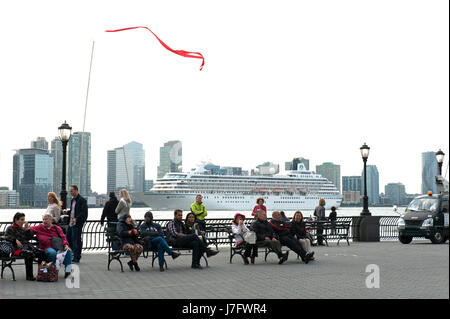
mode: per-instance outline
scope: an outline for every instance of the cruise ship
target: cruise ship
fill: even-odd
[[[230,211],[251,211],[256,204],[256,199],[261,197],[265,199],[265,204],[268,210],[282,210],[286,211],[305,210],[312,210],[317,206],[320,198],[325,198],[327,210],[332,206],[339,207],[343,197],[333,183],[320,175],[307,170],[300,164],[298,171],[288,171],[285,175],[257,176],[212,175],[200,167],[188,173],[167,173],[163,178],[157,179],[150,192],[140,193],[133,193],[134,197],[143,202],[153,210],[162,211],[178,209],[189,210],[190,206],[195,200],[196,194],[201,194],[207,210]]]

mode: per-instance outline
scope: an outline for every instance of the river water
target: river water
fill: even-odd
[[[11,222],[15,213],[19,211],[25,214],[28,221],[37,221],[41,220],[42,215],[45,211],[45,209],[0,209],[0,222]],[[343,217],[352,216],[359,216],[362,209],[361,207],[342,207],[337,210],[337,216]],[[369,209],[373,216],[399,216],[399,214],[395,213],[391,207],[374,207]],[[232,211],[208,211],[208,215],[207,218],[232,218],[236,212]],[[89,208],[88,220],[100,220],[103,208]],[[154,219],[173,219],[173,211],[153,211]],[[139,208],[131,208],[131,214],[134,219],[143,219],[144,215],[148,208],[139,207]],[[313,210],[304,210],[302,212],[305,217],[313,216]],[[294,211],[286,211],[286,216],[290,218],[294,215]],[[249,212],[242,212],[245,216],[250,217],[252,212],[248,211]],[[405,208],[399,208],[398,211],[403,212]],[[328,209],[325,214],[328,216],[330,211]],[[187,213],[185,210],[184,217]]]

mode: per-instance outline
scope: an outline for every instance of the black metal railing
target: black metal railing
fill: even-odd
[[[107,249],[107,245],[105,233],[106,222],[104,226],[102,226],[99,220],[90,220],[84,224],[82,236],[83,244],[83,250],[91,251],[92,250],[102,250]],[[229,244],[229,232],[226,230],[231,226],[232,218],[217,218],[215,219],[206,219],[207,232],[207,236],[213,244],[219,246]],[[398,217],[394,216],[382,216],[380,219],[380,240],[392,240],[396,239],[398,235],[397,226]],[[352,232],[352,226],[359,217],[338,217],[336,222],[350,222],[349,237],[351,239],[356,239]],[[3,233],[11,223],[9,222],[0,222],[0,233]],[[164,219],[162,220],[155,220],[155,222],[160,224],[164,228],[169,223],[170,219]],[[337,241],[339,237],[328,236],[328,241]],[[40,224],[42,222],[36,221],[32,221],[28,223],[32,226]],[[248,225],[252,224],[253,219],[248,219],[244,222]],[[138,226],[145,220],[134,220]]]

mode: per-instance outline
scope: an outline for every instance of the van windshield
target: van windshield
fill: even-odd
[[[436,211],[438,208],[439,203],[438,199],[434,198],[416,198],[411,202],[407,208],[407,210],[414,211]]]

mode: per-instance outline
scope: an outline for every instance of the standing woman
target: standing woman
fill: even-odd
[[[265,200],[262,198],[258,198],[256,201],[257,205],[254,208],[252,212],[252,216],[256,217],[257,215],[257,211],[260,210],[264,210],[267,214],[267,209],[265,205],[264,206]]]
[[[54,192],[49,192],[47,197],[49,205],[48,204],[47,210],[45,214],[49,214],[53,216],[54,224],[58,224],[60,220],[62,203],[59,200]]]
[[[256,244],[250,244],[244,241],[244,234],[248,232],[249,230],[245,224],[244,225],[245,216],[239,213],[236,213],[233,220],[232,227],[232,232],[234,235],[236,243],[236,246],[243,244],[245,248],[244,254],[242,255],[245,265],[248,265],[249,263],[248,257],[251,257],[251,263],[254,264],[256,258],[258,253],[258,248]]]
[[[305,224],[302,213],[300,211],[296,211],[292,219],[291,226],[292,224],[291,232],[299,241],[305,251],[311,254],[311,260],[314,260],[313,254],[315,253],[311,250],[311,242],[307,234]]]
[[[118,216],[119,221],[120,219],[120,218],[130,213],[130,209],[132,204],[128,191],[125,189],[121,189],[119,193],[120,199],[119,203],[116,208],[115,212]]]
[[[319,222],[326,220],[325,211],[325,201],[322,197],[319,201],[319,206],[316,207],[314,212],[314,216],[316,216],[318,221],[317,226],[317,241],[318,245],[323,246],[323,235],[322,237],[323,231],[323,227],[321,223]]]

